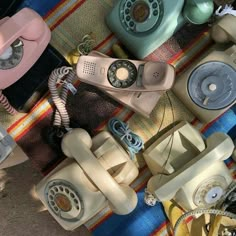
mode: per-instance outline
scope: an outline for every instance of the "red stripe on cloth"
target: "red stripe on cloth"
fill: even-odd
[[[198,120],[197,118],[196,118],[192,120],[191,123],[193,125],[197,124]]]
[[[100,43],[94,48],[96,50],[102,46],[111,39],[114,35],[112,32],[110,35],[109,35]]]
[[[162,223],[154,232],[149,235],[151,236],[156,236],[154,235],[169,224],[169,223],[170,222],[166,221]]]
[[[177,74],[181,72],[186,68],[196,59],[204,52],[205,52],[206,48],[207,48],[212,45],[212,42],[209,42],[209,43],[205,45],[205,47],[200,50],[196,55],[195,53],[195,56],[190,59],[192,60],[190,60],[178,69],[177,70],[176,72]]]
[[[76,4],[73,8],[60,18],[55,24],[51,26],[51,30],[55,29],[63,20],[64,22],[64,18],[65,19],[77,9],[84,3],[85,3],[86,0],[82,0]]]
[[[133,116],[135,112],[134,111],[130,111],[130,112],[124,119],[125,123],[126,122]]]
[[[213,124],[221,117],[225,114],[226,110],[224,113],[217,117],[217,118],[206,125],[201,129],[201,132],[204,132]]]
[[[42,115],[37,118],[38,119],[34,121],[30,126],[17,136],[15,138],[16,141],[23,137],[26,133],[38,123],[46,117],[51,111],[51,109],[48,110],[42,114]]]
[[[27,115],[27,114],[21,118],[11,125],[7,130],[8,133],[10,133],[14,128],[18,126],[18,125]]]
[[[98,125],[100,126],[96,126],[98,127],[93,130],[96,132],[100,131],[101,128],[106,125],[108,121],[110,118],[109,118],[105,120]],[[123,106],[124,105],[119,105],[114,111],[111,115],[110,117],[114,117],[115,116],[122,110]]]
[[[58,3],[48,12],[47,13],[44,17],[43,15],[43,19],[47,19],[45,18],[49,17],[50,13],[51,14],[60,6],[65,2],[68,0],[63,0]]]
[[[229,169],[235,164],[233,160],[231,161],[230,162],[226,164]]]
[[[189,43],[181,50],[168,61],[168,63],[171,63],[175,60],[182,54],[187,50],[193,46],[197,41],[199,41],[204,34],[205,32],[206,34],[207,30],[205,28],[197,37],[190,41],[190,43]]]
[[[96,229],[98,227],[110,217],[113,213],[111,212],[107,214],[102,220],[98,222],[93,226],[90,228],[90,231],[92,231]]]

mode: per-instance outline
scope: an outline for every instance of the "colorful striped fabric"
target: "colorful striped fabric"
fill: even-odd
[[[109,0],[78,0],[28,1],[23,4],[36,10],[42,15],[52,31],[52,39],[51,43],[60,53],[66,57],[71,50],[73,50],[84,35],[92,32],[96,37],[96,45],[95,49],[107,54],[110,54],[111,45],[118,41],[115,37],[106,27],[104,23],[104,17],[111,9],[113,1]],[[145,205],[143,200],[144,194],[144,188],[151,175],[145,163],[141,163],[140,176],[133,182],[132,186],[137,192],[139,200],[138,205],[134,212],[126,216],[120,216],[114,215],[107,207],[88,222],[85,225],[92,231],[94,235],[101,236],[119,235],[126,236],[169,235],[170,227],[160,204],[154,207],[149,207]],[[236,107],[231,108],[217,120],[206,125],[201,124],[181,103],[169,90],[168,94],[173,104],[175,117],[172,121],[172,113],[171,109],[167,109],[168,99],[166,95],[159,102],[149,119],[143,117],[122,106],[118,106],[111,115],[129,123],[129,127],[147,142],[154,136],[159,129],[162,130],[171,123],[178,120],[187,120],[204,133],[206,137],[214,132],[219,131],[230,134],[232,138],[236,138]],[[178,74],[180,73],[204,51],[208,49],[212,44],[207,28],[200,28],[198,34],[189,41],[184,48],[171,48],[174,38],[171,39],[146,59],[153,60],[161,60],[164,58],[175,67]],[[8,132],[18,141],[37,124],[52,112],[51,100],[49,94],[46,94],[44,98],[40,100],[31,112],[9,127]],[[107,120],[105,120],[97,127],[96,131],[106,129]],[[235,166],[230,158],[227,163],[234,175],[235,172]],[[160,127],[163,114],[164,114],[164,122],[161,128]]]

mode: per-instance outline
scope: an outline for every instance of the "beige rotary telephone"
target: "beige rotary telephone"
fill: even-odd
[[[194,63],[183,73],[179,77],[173,87],[173,91],[178,98],[195,114],[197,118],[204,123],[209,123],[224,113],[228,109],[235,104],[236,98],[236,79],[235,75],[236,71],[236,26],[236,16],[226,15],[213,25],[211,31],[211,35],[216,44],[212,47]]]
[[[73,129],[64,136],[62,142],[62,149],[64,153],[68,157],[37,185],[36,190],[40,199],[48,209],[51,214],[64,229],[68,230],[72,230],[86,222],[102,209],[108,205],[114,213],[122,215],[128,214],[136,208],[137,200],[137,196],[135,192],[129,185],[138,175],[138,169],[129,156],[113,137],[108,132],[104,131],[91,138],[85,130],[79,128]]]
[[[227,188],[233,181],[231,174],[223,161],[231,156],[234,149],[234,144],[230,137],[223,133],[214,133],[205,140],[200,133],[200,132],[187,122],[183,121],[177,125],[158,139],[150,146],[143,153],[145,160],[153,175],[147,185],[147,189],[160,201],[164,201],[174,199],[180,206],[186,210],[192,210],[199,207],[208,208],[217,204],[225,193]]]

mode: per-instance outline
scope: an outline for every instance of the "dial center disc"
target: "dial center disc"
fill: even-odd
[[[117,79],[121,80],[125,80],[128,79],[129,75],[129,71],[125,68],[122,67],[122,68],[117,69],[116,74]]]
[[[68,197],[62,194],[56,194],[54,200],[56,204],[59,208],[65,212],[67,212],[71,210],[72,206],[70,201]]]
[[[133,8],[132,14],[135,21],[138,22],[142,22],[146,21],[149,16],[150,12],[150,10],[148,4],[144,2],[138,2]]]

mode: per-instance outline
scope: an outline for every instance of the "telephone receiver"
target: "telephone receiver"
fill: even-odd
[[[141,59],[146,57],[160,46],[166,41],[187,22],[194,24],[203,24],[209,19],[213,12],[214,8],[213,0],[177,0],[174,5],[172,0],[144,0],[140,1],[136,0],[119,0],[115,5],[111,12],[106,16],[106,23],[108,27],[116,36],[136,58]]]
[[[201,24],[206,23],[212,14],[213,13],[214,5],[212,0],[185,0],[185,1],[183,9],[183,15],[186,21],[191,23],[194,24]]]
[[[217,204],[225,193],[228,187],[233,181],[232,175],[223,161],[230,157],[233,152],[234,148],[233,142],[229,136],[223,133],[214,133],[206,139],[202,136],[200,132],[187,122],[183,121],[168,131],[159,138],[145,150],[143,154],[146,162],[153,175],[148,182],[147,187],[148,191],[152,193],[159,201],[164,201],[174,199],[184,210],[192,210],[201,207],[208,208]],[[173,143],[169,145],[171,138]]]
[[[77,75],[82,82],[86,83],[109,90],[118,91],[142,92],[163,91],[167,90],[171,88],[174,82],[175,74],[175,70],[173,66],[163,62],[148,62],[144,61],[121,59],[107,58],[109,57],[100,58],[96,56],[92,56],[86,55],[79,58],[76,68]]]
[[[129,185],[138,175],[138,169],[125,151],[108,132],[103,131],[92,138],[85,130],[79,128],[70,130],[63,138],[61,146],[63,151],[67,158],[60,164],[36,186],[36,191],[40,199],[48,209],[52,215],[65,230],[73,230],[86,222],[90,219],[102,209],[109,206],[114,213],[121,215],[128,214],[134,210],[137,204],[137,194]]]
[[[235,30],[236,17],[232,15],[226,15],[221,18],[212,26],[211,31],[211,36],[212,38],[215,42],[220,44],[232,42],[232,43],[236,44],[236,32]],[[233,23],[234,21],[235,23]]]
[[[73,130],[68,134],[66,134],[62,141],[62,149],[64,153],[67,157],[74,158],[84,171],[88,175],[90,179],[96,186],[105,196],[108,199],[109,205],[114,212],[121,215],[127,214],[131,212],[136,207],[137,201],[137,196],[135,192],[131,187],[124,185],[119,185],[113,178],[104,168],[96,158],[93,154],[90,149],[92,146],[92,141],[90,137],[86,131],[81,129],[77,130]]]
[[[32,66],[40,56],[43,52],[50,40],[51,33],[47,25],[44,21],[41,16],[34,11],[28,8],[24,8],[11,17],[6,17],[0,20],[0,35],[1,33],[0,42],[0,74],[2,79],[0,79],[0,89],[4,89],[9,86],[15,82],[25,74]]]

